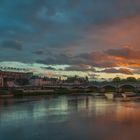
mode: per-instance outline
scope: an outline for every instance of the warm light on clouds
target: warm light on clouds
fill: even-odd
[[[109,1],[101,0],[83,0],[79,1],[75,0],[62,0],[58,1],[54,0],[47,1],[43,0],[28,0],[30,1],[17,0],[13,1],[9,0],[5,0],[0,3],[0,17],[1,15],[0,24],[0,65],[25,68],[29,71],[40,74],[52,76],[67,75],[78,75],[87,76],[95,78],[109,78],[114,77],[119,74],[122,77],[124,77],[132,75],[139,78],[140,62],[140,38],[139,40],[140,32],[140,4],[139,0],[123,0],[125,1],[117,0],[107,0]]]

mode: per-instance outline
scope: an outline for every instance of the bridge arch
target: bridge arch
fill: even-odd
[[[116,92],[116,87],[113,85],[105,85],[101,87],[101,91],[104,92]]]
[[[119,86],[120,91],[123,92],[135,92],[136,88],[134,85],[129,84],[126,84]]]
[[[90,86],[89,86],[86,88],[88,92],[99,92],[100,90],[100,88],[98,86],[94,85]]]

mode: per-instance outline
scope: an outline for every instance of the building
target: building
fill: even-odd
[[[30,84],[32,86],[43,86],[50,85],[54,85],[58,84],[58,79],[56,78],[52,78],[44,77],[44,78],[37,76],[32,76],[30,79],[29,85]]]
[[[74,77],[68,77],[66,81],[65,79],[65,83],[79,85],[88,83],[88,78],[87,77],[83,78],[85,77],[80,77],[76,76]]]
[[[3,87],[4,83],[2,75],[0,75],[0,87]]]
[[[32,76],[29,81],[29,84],[32,86],[42,86],[42,81],[43,81],[41,77],[36,76]]]
[[[0,70],[0,87],[9,87],[9,82],[10,84],[10,85],[14,86],[15,81],[18,79],[23,79],[27,78],[27,79],[31,77],[33,74],[33,73],[20,72],[8,71],[4,71]]]

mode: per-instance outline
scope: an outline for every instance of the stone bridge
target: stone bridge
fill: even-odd
[[[28,86],[20,87],[18,88],[29,89],[38,89],[42,88],[47,89],[54,89],[65,88],[70,90],[77,91],[79,90],[85,92],[96,92],[94,93],[101,92],[125,92],[129,91],[140,92],[140,82],[138,83],[126,82],[124,83],[117,84],[113,83],[108,83],[92,84],[64,84],[50,85],[40,86],[42,87],[38,86]]]
[[[94,91],[96,92],[100,91],[98,92],[103,91],[101,92],[108,91],[116,91],[118,92],[123,90],[126,91],[124,90],[129,89],[128,91],[130,90],[137,91],[139,90],[140,92],[140,81],[139,83],[137,82],[133,83],[135,82],[127,82],[118,84],[112,83],[106,83],[90,84],[83,84],[79,85],[73,84],[56,85],[47,85],[44,87],[49,88],[60,88],[75,89],[85,89],[83,90],[94,92]]]
[[[108,83],[94,84],[90,84],[85,87],[89,88],[87,87],[92,87],[103,88],[109,86],[116,88],[120,88],[127,85],[134,87],[140,87],[140,82],[138,83],[134,82],[136,83],[128,82],[123,83],[118,84],[112,83]]]
[[[119,84],[111,83],[107,83],[95,84],[91,84],[86,87],[86,88],[96,90],[104,91],[108,89],[109,90],[110,88],[110,91],[119,91],[117,92],[122,91],[128,89],[130,89],[127,91],[131,90],[136,91],[140,91],[140,82],[126,82],[124,83],[117,83]]]

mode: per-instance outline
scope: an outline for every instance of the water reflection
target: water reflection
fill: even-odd
[[[92,140],[123,140],[125,139],[130,140],[135,139],[139,139],[140,135],[138,131],[140,128],[140,102],[111,102],[101,99],[95,99],[90,96],[60,96],[58,97],[45,97],[47,98],[42,97],[17,99],[10,99],[0,100],[0,140],[24,140],[28,139],[32,140],[40,140],[44,139],[51,140],[72,140],[70,139],[78,140],[76,139],[85,140],[85,139]]]

